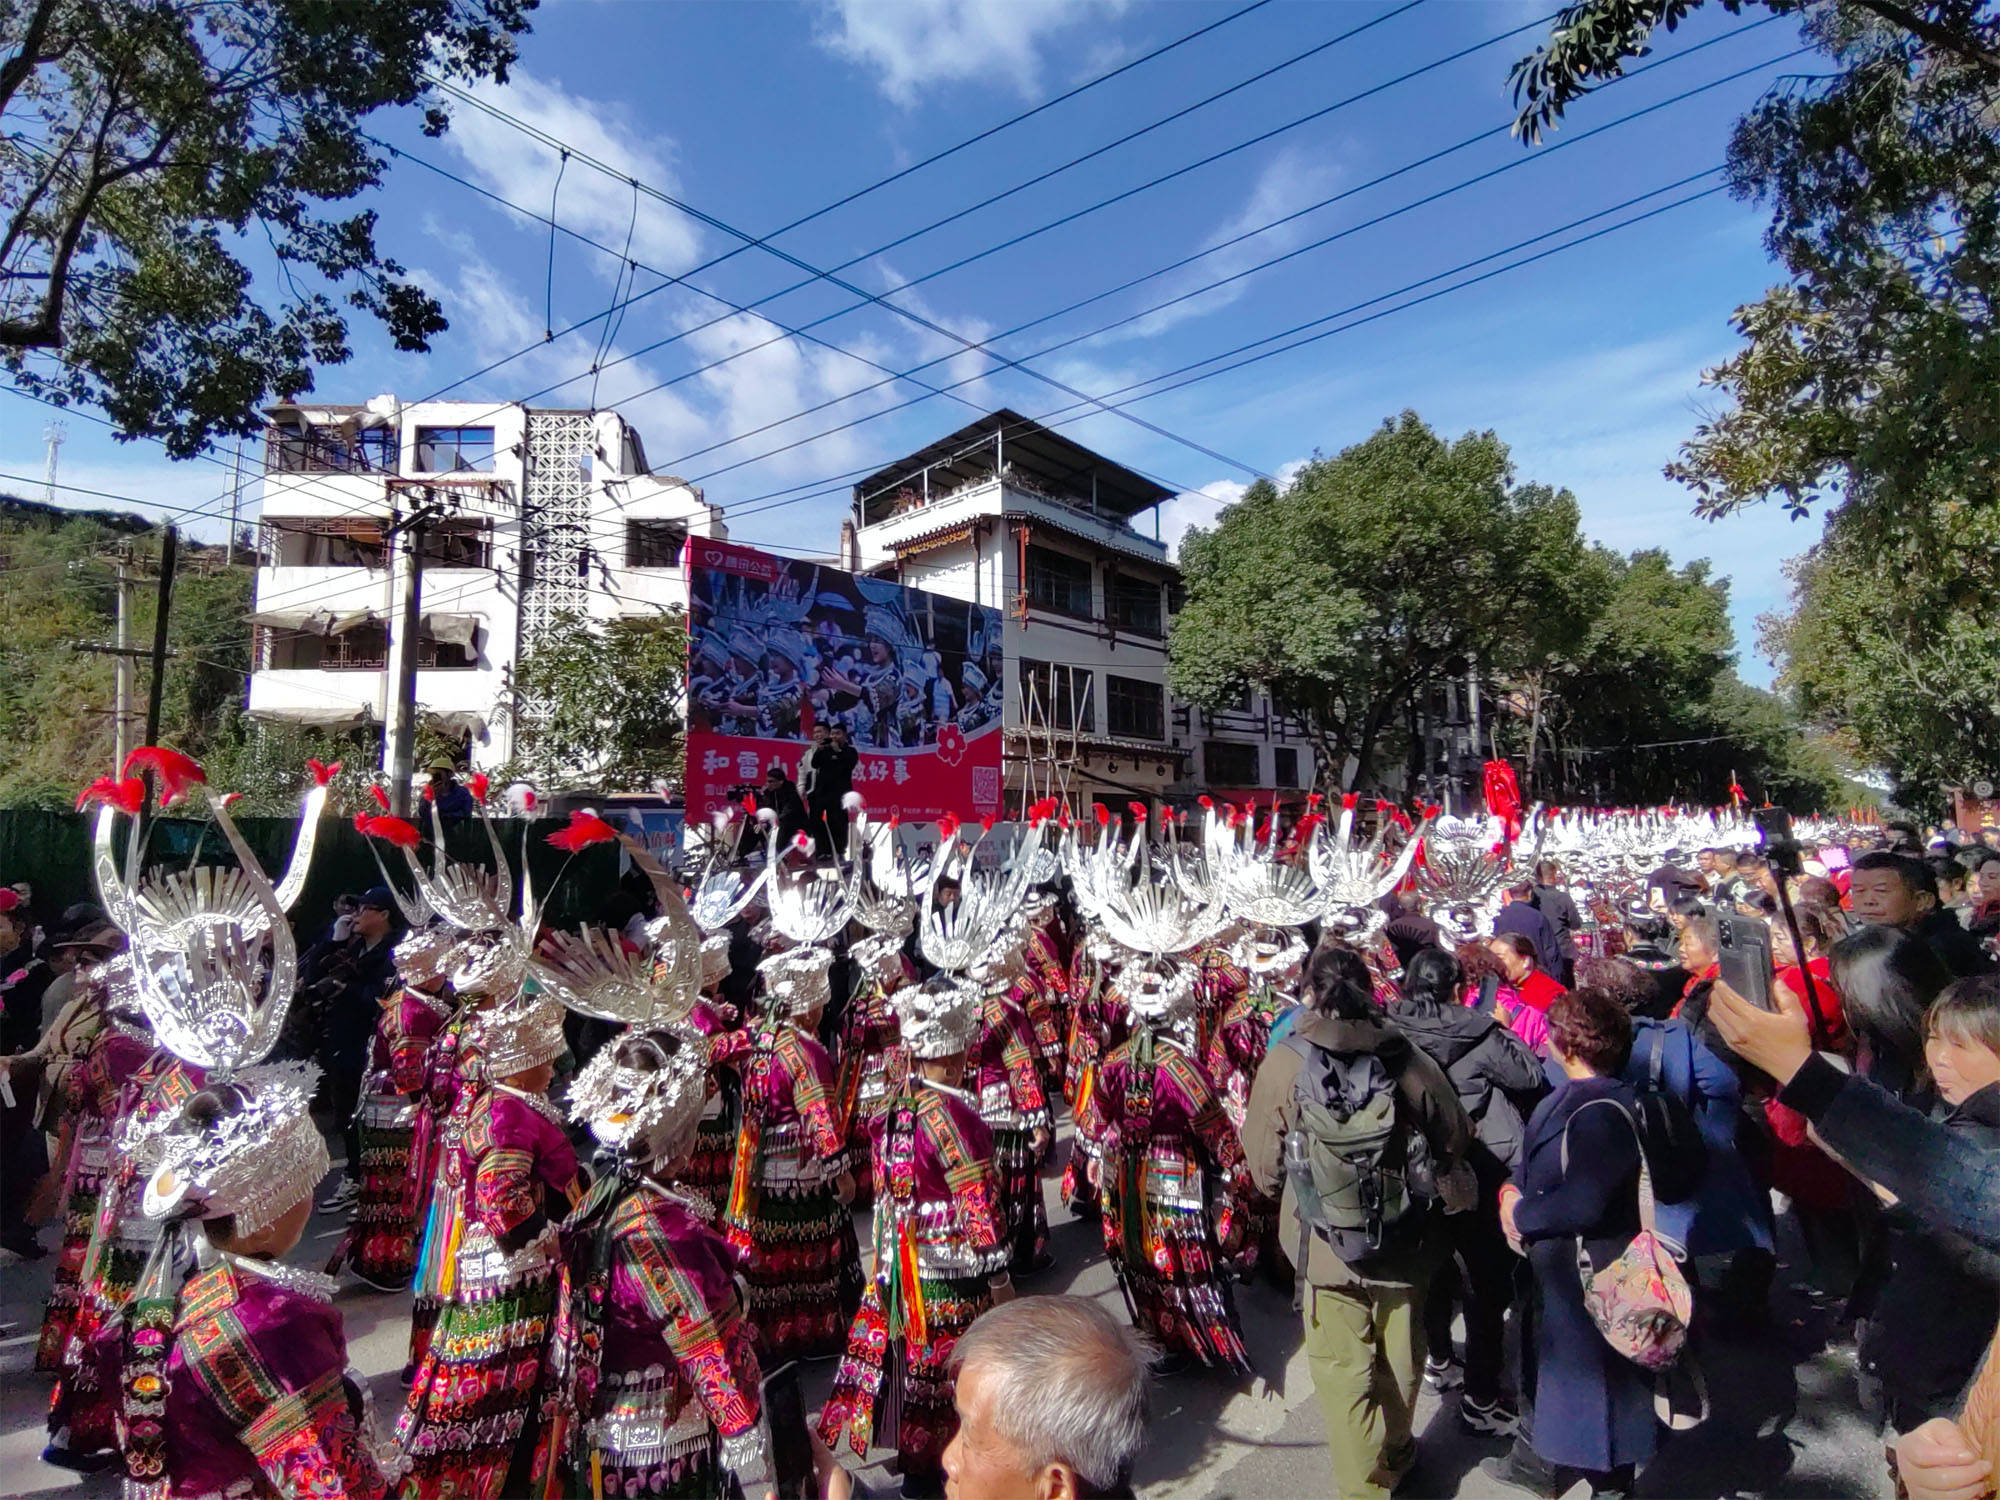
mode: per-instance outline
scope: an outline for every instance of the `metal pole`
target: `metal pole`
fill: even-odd
[[[242,456],[242,442],[240,437],[236,440],[229,530],[226,545],[226,566],[233,566],[239,518],[242,476],[241,464]]]
[[[397,817],[409,816],[414,778],[416,686],[423,548],[430,508],[420,507],[405,531],[407,554],[403,595],[397,615],[392,646],[396,670],[388,750],[392,806]]]
[[[172,589],[176,567],[178,541],[176,528],[168,524],[163,537],[151,663],[150,689],[146,715],[144,745],[158,744]]]
[[[116,654],[114,658],[114,724],[115,764],[120,774],[130,750],[132,677],[133,666],[131,647],[132,580],[127,559],[121,555],[115,562],[116,596]]]

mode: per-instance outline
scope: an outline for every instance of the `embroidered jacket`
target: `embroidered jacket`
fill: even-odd
[[[1043,1084],[1041,1060],[1030,1021],[1011,983],[1003,987],[989,985],[984,995],[979,1033],[968,1060],[967,1080],[974,1090],[982,1119],[993,1129],[1032,1130],[1050,1127],[1052,1116]]]
[[[885,1250],[892,1255],[908,1225],[920,1275],[937,1278],[992,1276],[1006,1270],[1012,1251],[990,1132],[967,1093],[928,1081],[912,1080],[890,1100],[872,1128],[872,1163],[878,1190],[875,1212],[877,1278],[886,1273]],[[891,1070],[901,1074],[908,1064],[898,1056]]]
[[[1141,1190],[1149,1202],[1186,1208],[1203,1206],[1203,1178],[1211,1173],[1222,1180],[1224,1193],[1239,1203],[1249,1200],[1252,1188],[1240,1140],[1221,1107],[1211,1082],[1180,1042],[1163,1036],[1152,1039],[1150,1068],[1141,1062],[1143,1033],[1122,1043],[1103,1060],[1092,1094],[1077,1113],[1077,1139],[1088,1153],[1106,1161],[1106,1190],[1112,1186],[1111,1165],[1124,1162],[1137,1169]]]

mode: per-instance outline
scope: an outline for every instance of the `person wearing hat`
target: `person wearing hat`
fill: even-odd
[[[360,1148],[356,1120],[361,1088],[382,999],[395,979],[394,944],[398,921],[395,899],[386,886],[376,886],[360,894],[347,938],[318,944],[300,960],[300,989],[317,1003],[320,1018],[318,1047],[333,1118],[342,1131],[347,1150],[342,1186],[323,1205],[331,1210],[349,1206],[360,1190]]]
[[[438,817],[443,819],[468,818],[475,816],[478,807],[470,791],[457,781],[455,763],[447,757],[438,756],[426,766],[429,777],[429,796]]]
[[[32,1199],[49,1166],[44,1139],[34,1120],[38,1089],[15,1082],[13,1105],[0,1104],[0,1247],[26,1259],[38,1259],[47,1253],[28,1221]],[[16,891],[0,888],[0,1056],[17,1055],[34,1049],[42,1033],[42,1000],[56,975],[48,963],[33,953],[29,910]]]

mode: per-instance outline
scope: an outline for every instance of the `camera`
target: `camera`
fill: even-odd
[[[1762,834],[1765,854],[1773,870],[1783,877],[1797,878],[1803,874],[1802,851],[1796,839],[1790,813],[1783,807],[1752,809],[1752,816]]]

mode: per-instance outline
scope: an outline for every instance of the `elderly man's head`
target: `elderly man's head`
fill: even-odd
[[[1129,1483],[1131,1465],[1144,1439],[1149,1393],[1149,1354],[1143,1341],[1095,1303],[1076,1297],[1040,1296],[1017,1299],[992,1309],[977,1320],[956,1345],[958,1431],[944,1455],[948,1500],[1068,1500],[1117,1493]]]

